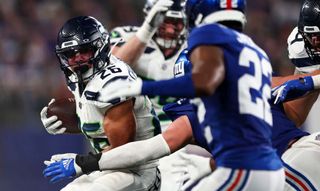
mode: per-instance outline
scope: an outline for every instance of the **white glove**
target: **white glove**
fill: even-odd
[[[52,135],[60,134],[64,133],[66,130],[65,126],[60,128],[61,124],[62,126],[62,121],[57,119],[59,118],[55,115],[52,116],[48,118],[47,115],[48,106],[51,104],[55,101],[55,99],[51,99],[51,100],[48,104],[48,105],[43,108],[40,113],[40,117],[43,124],[43,125],[49,134],[54,134]]]
[[[204,157],[198,155],[188,154],[181,152],[179,153],[178,154],[178,159],[173,162],[172,167],[171,173],[175,174],[179,174],[184,173],[184,175],[179,177],[176,181],[180,183],[184,183],[180,190],[184,191],[185,190],[198,180],[203,177],[211,173],[212,171],[210,165],[210,158]]]
[[[146,43],[151,39],[155,32],[162,22],[163,22],[166,11],[172,6],[173,2],[173,0],[158,0],[155,4],[151,9],[148,14],[144,22],[137,32],[136,35],[139,39],[141,41],[145,43]]]
[[[102,89],[98,98],[98,101],[107,102],[114,99],[121,97],[130,97],[138,95],[140,95],[142,90],[142,80],[141,78],[137,78],[135,81],[121,80],[114,81],[114,82],[107,85],[107,87]]]
[[[75,159],[75,158],[77,154],[73,153],[63,153],[65,154],[60,154],[52,155],[50,159],[51,160],[46,160],[45,159],[44,164],[48,166],[50,164],[54,162],[58,162],[62,160],[63,159]]]

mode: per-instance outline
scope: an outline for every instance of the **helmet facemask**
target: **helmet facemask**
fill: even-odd
[[[95,74],[99,72],[109,61],[107,56],[109,48],[106,43],[100,42],[104,39],[97,39],[91,43],[85,44],[78,46],[68,48],[61,50],[57,50],[56,53],[60,61],[60,66],[62,70],[65,74],[67,79],[68,84],[71,83],[78,83],[80,89],[85,87],[85,84],[93,78]],[[79,53],[80,55],[91,53],[91,56],[86,59],[81,59],[73,63],[70,63],[70,60],[75,57]]]
[[[173,56],[180,48],[185,41],[186,37],[186,17],[183,9],[185,2],[184,0],[175,0],[173,4],[165,14],[163,18],[163,21],[154,35],[153,39],[159,47],[162,52],[166,58]],[[145,16],[148,14],[152,7],[158,0],[147,0],[143,10]]]
[[[166,16],[164,19],[163,23],[161,24],[153,37],[153,38],[158,45],[162,51],[170,50],[174,50],[174,53],[179,50],[182,44],[184,43],[186,34],[186,25],[184,17],[182,15],[178,17]],[[176,12],[178,13],[178,15],[183,13],[180,12]],[[169,11],[169,15],[170,13],[172,11]]]
[[[319,63],[320,63],[320,32],[314,33],[299,32],[301,33],[304,40],[305,46],[306,51],[308,55],[314,62]]]

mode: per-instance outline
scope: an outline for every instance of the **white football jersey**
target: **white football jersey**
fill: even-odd
[[[146,49],[144,53],[135,64],[132,68],[136,72],[138,76],[145,80],[160,80],[169,79],[174,77],[174,72],[173,74],[174,66],[175,62],[181,51],[186,48],[186,43],[181,46],[179,51],[173,56],[167,59],[166,59],[158,46],[152,38],[147,45]],[[151,97],[149,96],[152,102],[161,124],[163,132],[171,122],[169,118],[165,114],[162,109],[163,106],[168,103],[174,102],[177,99],[170,97],[159,96]],[[120,39],[123,39],[123,43],[127,41],[134,36],[138,29],[138,27],[132,26],[126,26],[114,28],[111,32],[111,44],[114,44],[120,41]]]
[[[89,81],[84,90],[82,95],[79,95],[78,87],[76,83],[74,88],[69,87],[75,97],[77,114],[80,120],[80,126],[83,133],[90,141],[92,146],[97,152],[101,152],[105,148],[109,146],[108,138],[105,134],[103,126],[103,120],[106,112],[112,107],[128,99],[135,99],[134,104],[134,112],[136,120],[136,134],[135,141],[147,139],[152,137],[156,134],[160,132],[160,125],[155,114],[151,101],[145,96],[139,96],[132,98],[127,98],[123,97],[114,99],[110,101],[106,102],[97,101],[97,97],[99,96],[99,92],[103,89],[108,88],[108,85],[113,83],[116,79],[125,79],[132,80],[136,79],[136,75],[129,66],[124,63],[113,56],[110,56],[110,64],[98,73]]]
[[[298,31],[298,27],[295,27],[288,37],[287,41],[288,47],[289,58],[296,67],[296,72],[301,73],[309,73],[314,71],[320,69],[320,64],[316,63],[314,63],[314,61],[310,59],[307,53],[305,48],[305,44],[302,36]]]

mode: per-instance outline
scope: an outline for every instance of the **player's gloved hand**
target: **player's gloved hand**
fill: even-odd
[[[142,42],[147,43],[151,38],[155,32],[162,22],[163,22],[166,11],[170,8],[173,3],[173,0],[158,0],[151,9],[148,14],[143,24],[137,32],[136,35]]]
[[[64,159],[74,158],[78,155],[74,153],[65,153],[63,154],[58,154],[52,155],[49,161],[48,160],[44,161],[44,164],[48,166],[49,165],[52,163],[60,161]]]
[[[62,126],[62,121],[58,119],[59,118],[55,115],[51,116],[52,117],[47,117],[47,113],[48,107],[50,104],[54,103],[55,99],[51,99],[51,100],[48,104],[48,106],[46,106],[42,109],[40,113],[40,117],[44,127],[45,127],[46,131],[50,134],[56,135],[57,134],[61,134],[65,132],[66,130],[65,126],[60,128],[61,124]]]
[[[309,76],[308,76],[294,80],[290,80],[281,85],[276,87],[272,89],[272,99],[274,100],[274,104],[278,104],[282,102],[287,101],[298,98],[305,95],[306,94],[310,91],[315,89],[313,77]]]
[[[49,182],[54,183],[60,181],[67,178],[70,178],[83,174],[81,168],[75,163],[76,154],[72,153],[66,153],[68,154],[64,154],[54,155],[52,156],[50,161],[46,161],[44,162],[47,166],[43,172],[44,176],[48,178],[49,177],[51,178]]]
[[[133,96],[140,95],[142,90],[142,80],[141,78],[137,78],[135,81],[119,80],[116,81],[110,84],[105,88],[102,89],[98,98],[98,101],[107,102],[112,101],[110,100],[116,99],[120,97],[129,97]]]
[[[210,158],[200,156],[192,154],[188,154],[181,152],[179,153],[178,154],[178,158],[172,165],[173,167],[171,173],[175,174],[179,174],[184,173],[184,175],[182,176],[178,176],[179,178],[176,182],[183,183],[183,185],[180,190],[185,190],[195,183],[201,178],[211,173],[212,171],[210,165]]]

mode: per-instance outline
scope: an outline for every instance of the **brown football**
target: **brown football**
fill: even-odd
[[[47,118],[48,117],[55,115],[59,118],[58,119],[62,121],[62,126],[60,127],[66,127],[66,133],[79,133],[81,132],[79,128],[78,127],[78,118],[76,112],[76,104],[74,98],[62,98],[60,99],[56,99],[53,103],[48,106],[47,114]]]

